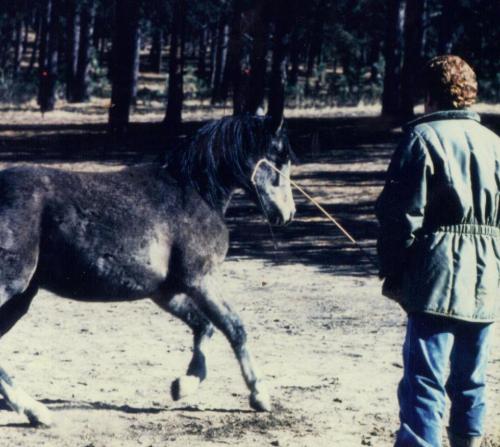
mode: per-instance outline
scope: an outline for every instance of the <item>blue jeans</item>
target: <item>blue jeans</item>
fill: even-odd
[[[474,323],[421,313],[409,315],[406,336],[403,351],[404,375],[398,389],[401,425],[396,440],[395,447],[440,447],[442,443],[442,422],[445,406],[446,392],[451,400],[449,427],[450,431],[461,436],[482,436],[485,413],[485,373],[493,324]],[[446,381],[445,372],[448,362],[450,362],[450,374]]]

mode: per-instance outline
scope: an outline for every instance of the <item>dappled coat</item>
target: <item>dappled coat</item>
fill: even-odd
[[[399,301],[407,312],[426,312],[469,321],[494,322],[500,297],[500,140],[495,134],[481,125],[478,114],[464,110],[432,112],[410,123],[405,127],[405,134],[391,161],[385,186],[376,206],[376,211],[380,224],[378,247],[381,277],[385,279],[383,294]]]

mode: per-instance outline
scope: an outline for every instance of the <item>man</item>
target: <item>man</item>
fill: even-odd
[[[375,208],[380,225],[379,247],[380,275],[384,279],[383,294],[398,301],[408,314],[407,332],[403,350],[404,375],[398,390],[401,423],[396,442],[397,447],[426,446],[437,447],[442,445],[441,428],[446,392],[451,401],[448,433],[452,447],[481,446],[485,413],[485,372],[489,347],[500,294],[500,141],[496,135],[481,125],[479,115],[466,109],[475,102],[477,90],[476,76],[470,66],[457,56],[439,56],[426,63],[423,77],[427,96],[424,116],[409,123],[405,128],[404,138],[392,157],[385,186]],[[450,376],[445,378],[445,369],[450,363]]]

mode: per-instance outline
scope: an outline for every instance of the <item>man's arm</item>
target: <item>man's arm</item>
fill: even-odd
[[[427,202],[427,192],[428,178],[433,174],[433,165],[424,142],[415,132],[408,132],[396,150],[390,162],[385,186],[376,204],[376,214],[380,224],[380,231],[377,244],[380,266],[380,277],[395,280],[400,280],[404,269],[409,250],[415,239],[415,234],[423,225],[425,207]]]

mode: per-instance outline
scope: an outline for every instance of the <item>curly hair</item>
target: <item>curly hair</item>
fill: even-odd
[[[474,104],[477,94],[477,81],[476,76],[473,70],[464,60],[457,56],[453,55],[442,55],[433,58],[427,62],[424,68],[424,78],[425,88],[431,101],[436,103],[441,109],[461,109],[466,108]]]

